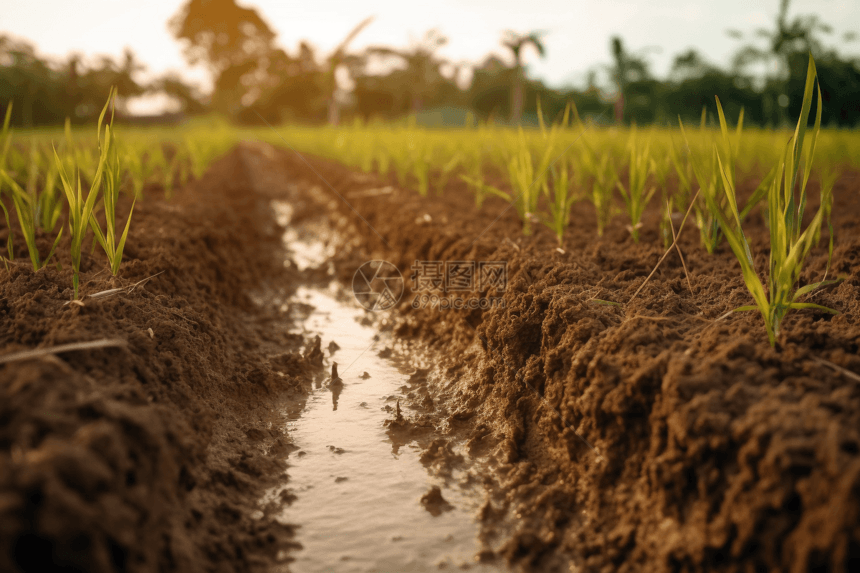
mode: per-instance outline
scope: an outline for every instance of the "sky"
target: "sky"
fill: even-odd
[[[531,77],[540,78],[552,86],[584,86],[588,70],[610,63],[609,40],[614,34],[622,37],[628,50],[645,52],[653,73],[665,78],[675,55],[695,47],[712,63],[725,67],[741,43],[725,34],[730,27],[751,34],[758,27],[772,28],[780,0],[650,0],[435,0],[431,2],[392,0],[238,0],[241,6],[255,7],[277,34],[277,43],[292,54],[302,39],[311,42],[322,56],[337,46],[355,25],[368,16],[376,17],[349,46],[357,51],[369,45],[407,46],[433,27],[439,29],[450,41],[437,54],[453,62],[480,62],[491,52],[505,59],[511,59],[499,43],[504,30],[511,29],[521,33],[537,30],[545,31],[546,57],[542,59],[530,48],[524,56]],[[72,51],[88,56],[109,55],[118,58],[127,45],[149,69],[138,79],[145,80],[173,70],[207,90],[211,80],[204,69],[187,66],[180,45],[168,31],[167,22],[183,5],[182,0],[88,0],[81,2],[65,0],[3,0],[0,31],[34,43],[41,56],[64,57]],[[826,44],[837,46],[842,53],[860,55],[860,41],[842,43],[842,34],[852,31],[860,35],[860,0],[793,0],[788,16],[816,14],[835,29]],[[137,113],[151,112],[163,103],[147,99],[130,108]]]

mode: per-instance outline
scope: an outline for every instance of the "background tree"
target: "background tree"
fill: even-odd
[[[135,76],[146,69],[145,65],[138,61],[133,51],[126,47],[123,52],[122,62],[114,63],[111,58],[103,57],[99,69],[89,72],[100,77],[94,82],[109,89],[111,85],[116,87],[118,96],[116,102],[118,112],[127,113],[127,105],[130,98],[142,95],[147,91],[146,86],[136,81]],[[98,104],[94,100],[93,104]]]
[[[189,64],[204,64],[212,75],[215,88],[212,98],[212,106],[217,110],[234,115],[244,106],[250,105],[260,94],[268,79],[267,74],[269,59],[273,52],[275,34],[255,9],[238,6],[234,0],[189,0],[169,22],[168,26],[175,38],[185,43],[184,52]]]
[[[390,78],[399,78],[401,82],[400,89],[408,95],[410,113],[418,113],[433,92],[445,79],[440,70],[441,65],[447,61],[435,56],[436,50],[448,42],[448,38],[435,28],[426,32],[420,40],[412,43],[409,48],[401,49],[379,46],[372,46],[366,49],[367,55],[372,55],[395,58],[405,63],[406,69],[404,74],[391,74]]]
[[[17,100],[13,110],[17,124],[27,127],[31,127],[40,123],[39,110],[35,108],[35,102],[44,100],[49,94],[45,93],[54,79],[52,70],[48,67],[47,63],[37,57],[34,47],[28,43],[15,40],[4,35],[0,37],[0,55],[8,64],[4,65],[3,73],[0,77],[0,93],[6,101],[13,99]],[[55,97],[45,102],[54,107],[58,105]]]
[[[514,58],[514,72],[511,101],[511,121],[516,124],[521,121],[523,110],[525,76],[523,64],[523,56],[525,47],[532,45],[540,57],[544,57],[546,52],[542,39],[544,32],[533,31],[528,34],[519,34],[509,30],[505,32],[502,44],[511,51]]]
[[[613,36],[610,41],[610,49],[614,62],[609,71],[617,91],[615,111],[617,124],[623,122],[631,115],[629,110],[634,108],[638,111],[632,115],[641,116],[645,107],[653,103],[656,83],[650,76],[648,65],[644,55],[647,51],[654,50],[654,47],[647,47],[635,53],[629,52],[624,46],[622,39],[617,36]],[[653,119],[654,114],[649,120]]]
[[[147,93],[162,93],[178,101],[180,106],[180,112],[187,114],[198,114],[203,113],[206,109],[203,97],[195,87],[184,82],[178,74],[172,73],[168,73],[156,79],[147,86]]]
[[[821,39],[821,34],[832,34],[832,27],[824,23],[815,15],[801,15],[790,19],[788,15],[791,0],[781,0],[773,29],[760,28],[750,37],[737,30],[727,30],[728,36],[748,42],[736,53],[733,62],[733,71],[738,77],[752,78],[748,67],[757,64],[763,65],[765,72],[761,89],[762,114],[768,123],[784,126],[790,117],[796,117],[800,112],[801,98],[789,95],[797,93],[797,86],[801,86],[800,94],[805,81],[806,63],[810,52],[815,57],[821,83],[823,100],[829,104],[825,106],[822,115],[822,122],[846,124],[846,114],[842,111],[846,106],[857,108],[856,97],[845,94],[856,94],[860,84],[860,72],[857,59],[841,59],[834,50],[826,50]],[[845,41],[851,41],[851,36],[847,34]],[[763,39],[764,46],[759,45]]]
[[[348,46],[361,31],[373,21],[374,17],[371,16],[359,23],[327,58],[327,66],[325,76],[325,83],[328,96],[328,122],[332,125],[338,125],[340,117],[340,105],[337,78],[337,69],[350,69],[363,62],[363,57],[348,55],[346,51]]]
[[[62,124],[67,116],[74,124],[91,120],[101,109],[111,86],[118,86],[123,97],[119,103],[125,104],[128,98],[143,94],[146,88],[134,78],[143,68],[131,51],[126,49],[122,60],[116,61],[106,55],[96,58],[88,64],[77,54],[73,54],[64,60],[56,61],[40,57],[32,44],[0,34],[0,106],[4,111],[9,101],[14,101],[12,120],[13,125],[29,127],[48,124]],[[118,116],[124,110],[120,107]]]
[[[190,62],[204,64],[213,76],[214,93],[203,94],[171,74],[144,85],[140,78],[142,64],[128,49],[120,58],[71,55],[61,59],[40,56],[32,44],[0,33],[0,110],[13,100],[13,126],[61,125],[67,116],[75,123],[91,122],[98,115],[111,85],[118,85],[121,97],[116,120],[124,122],[123,108],[130,98],[143,93],[165,93],[179,101],[185,114],[217,110],[242,123],[259,122],[258,113],[271,122],[335,123],[345,114],[395,119],[420,110],[417,121],[459,126],[469,110],[482,119],[508,117],[518,122],[536,124],[534,113],[538,97],[546,118],[557,118],[569,101],[574,102],[583,120],[607,121],[612,106],[606,93],[613,88],[624,96],[623,121],[677,125],[678,114],[690,122],[698,120],[703,106],[715,112],[713,96],[718,93],[728,116],[735,118],[743,106],[747,124],[778,125],[784,118],[798,116],[804,82],[809,50],[815,55],[824,106],[822,117],[824,125],[856,126],[860,121],[860,58],[843,56],[839,45],[826,46],[823,38],[832,30],[815,16],[790,16],[788,0],[777,1],[774,25],[747,35],[731,30],[731,35],[744,40],[731,67],[717,67],[692,50],[678,55],[666,80],[652,77],[642,50],[631,53],[620,38],[611,38],[609,71],[611,87],[600,82],[594,67],[585,87],[552,87],[526,77],[523,60],[528,45],[543,53],[540,33],[521,35],[510,31],[502,38],[514,57],[513,65],[493,55],[474,67],[470,86],[462,90],[445,68],[453,65],[436,56],[444,38],[434,30],[406,47],[377,47],[375,51],[405,64],[380,75],[367,67],[371,52],[347,53],[349,43],[371,20],[362,21],[327,58],[320,58],[309,43],[302,41],[292,53],[275,44],[275,34],[257,11],[236,5],[236,0],[186,0],[168,25],[181,43]],[[337,82],[345,73],[353,80],[352,92]],[[857,34],[845,33],[840,41],[853,42]]]
[[[271,123],[292,122],[317,123],[325,121],[329,112],[331,93],[331,87],[326,69],[318,62],[312,46],[306,42],[300,42],[295,57],[281,49],[275,49],[268,59],[268,79],[265,88],[252,107],[244,109],[239,118],[243,122],[259,123],[258,113],[267,121]]]
[[[726,115],[731,118],[737,118],[742,107],[745,111],[745,123],[759,123],[763,120],[759,104],[760,94],[755,92],[749,79],[738,76],[723,70],[706,60],[698,51],[691,49],[676,56],[670,71],[668,81],[661,84],[661,93],[654,104],[662,108],[662,115],[672,127],[677,126],[677,119],[679,115],[686,124],[697,124],[701,116],[702,109],[706,108],[714,117],[716,113],[714,95],[719,95]]]

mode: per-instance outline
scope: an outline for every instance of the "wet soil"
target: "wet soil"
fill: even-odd
[[[524,238],[514,212],[493,198],[477,212],[466,188],[453,182],[442,197],[420,198],[413,192],[337,164],[258,144],[243,144],[215,164],[205,176],[164,202],[154,187],[137,207],[120,279],[106,275],[100,253],[84,256],[85,294],[132,284],[162,272],[129,292],[69,306],[70,262],[35,273],[22,263],[0,272],[0,353],[102,338],[123,338],[126,347],[72,352],[0,365],[0,571],[253,571],[290,568],[299,535],[288,518],[292,494],[274,496],[259,510],[266,493],[280,487],[298,453],[288,432],[289,414],[313,399],[313,383],[327,365],[328,344],[294,331],[279,305],[301,285],[348,284],[365,260],[389,260],[409,282],[414,261],[501,261],[507,264],[507,284],[479,294],[502,297],[505,304],[487,310],[414,309],[410,293],[368,323],[428,350],[435,375],[408,380],[383,428],[392,445],[417,443],[416,457],[438,477],[455,473],[465,454],[486,461],[488,470],[472,476],[489,493],[477,509],[481,563],[503,563],[525,571],[856,571],[860,553],[860,382],[847,372],[860,372],[857,257],[860,253],[858,173],[847,173],[838,184],[834,214],[836,244],[831,271],[847,279],[809,299],[842,312],[837,317],[809,310],[788,315],[776,350],[768,345],[760,316],[750,312],[715,321],[728,310],[751,302],[727,246],[708,256],[689,227],[680,242],[691,277],[691,290],[677,256],[671,254],[635,300],[628,302],[662,254],[654,210],[646,214],[640,244],[633,243],[619,218],[597,239],[590,207],[579,202],[561,249],[546,229]],[[297,220],[324,212],[330,228],[317,251],[285,254],[272,200],[288,198]],[[432,519],[445,519],[458,505],[441,480],[409,499]],[[750,236],[759,269],[767,264],[766,229],[754,214]],[[825,272],[826,248],[812,254],[802,280],[809,282]],[[19,232],[15,252],[25,253]]]
[[[149,188],[146,199],[137,203],[119,279],[106,272],[102,252],[84,253],[82,293],[92,294],[154,277],[133,289],[105,298],[84,298],[81,305],[71,303],[70,261],[64,256],[37,273],[21,261],[0,272],[0,347],[3,355],[19,350],[107,338],[125,340],[125,347],[70,352],[0,365],[0,571],[259,571],[277,563],[294,544],[292,528],[272,518],[250,516],[260,494],[283,477],[288,438],[281,428],[280,404],[301,400],[320,349],[289,330],[275,310],[255,304],[248,295],[266,282],[291,286],[294,275],[282,265],[281,234],[267,200],[254,193],[238,151],[219,160],[202,179],[175,193],[171,202],[164,202],[162,189]],[[26,261],[25,245],[17,232],[15,253]],[[43,255],[50,249],[49,239],[42,237]],[[8,229],[1,229],[4,245]],[[57,250],[68,253],[68,243]]]
[[[389,330],[379,330],[353,298],[333,283],[327,288],[302,288],[292,297],[290,305],[304,332],[322,337],[326,367],[338,371],[317,379],[305,402],[288,408],[288,432],[295,451],[288,453],[288,479],[267,491],[261,504],[285,495],[295,500],[278,514],[283,522],[297,525],[295,539],[303,548],[291,553],[290,571],[349,572],[428,571],[465,566],[473,571],[504,571],[502,561],[476,563],[475,557],[485,551],[493,552],[491,542],[477,539],[479,528],[473,517],[490,494],[482,478],[489,470],[484,459],[469,454],[463,441],[454,436],[435,436],[431,427],[407,427],[399,405],[412,394],[433,395],[437,380],[430,379],[431,365],[416,369],[416,352]]]
[[[272,201],[278,220],[285,227],[284,244],[290,257],[285,264],[297,267],[306,284],[279,302],[286,322],[305,338],[320,337],[325,375],[316,375],[306,398],[286,407],[286,427],[293,447],[287,455],[288,471],[282,482],[267,490],[260,502],[264,512],[271,512],[270,501],[284,497],[293,501],[275,514],[284,523],[297,525],[295,540],[302,548],[289,554],[294,561],[273,571],[342,572],[435,571],[446,568],[466,568],[476,571],[507,571],[492,549],[499,541],[482,534],[474,518],[486,501],[497,496],[499,486],[491,479],[494,460],[469,447],[461,431],[444,425],[448,405],[440,394],[448,378],[435,367],[439,357],[423,352],[419,341],[394,336],[386,313],[372,312],[361,306],[350,286],[338,281],[330,258],[349,237],[333,232],[325,206],[285,180],[271,180],[266,168],[253,170],[260,193],[281,197]],[[425,418],[419,424],[404,417],[399,404],[419,397]]]
[[[423,415],[420,396],[405,404],[398,425],[459,425],[472,447],[493,452],[500,463],[494,474],[503,491],[500,503],[489,501],[478,515],[486,534],[504,520],[516,519],[496,553],[526,571],[851,571],[860,568],[860,380],[850,372],[859,372],[860,202],[858,172],[846,172],[835,189],[833,273],[846,280],[816,293],[808,300],[841,311],[835,316],[815,311],[794,311],[785,319],[776,349],[769,346],[760,315],[748,312],[717,321],[729,310],[751,302],[735,260],[725,243],[711,256],[700,246],[697,231],[688,225],[679,240],[690,274],[689,286],[678,256],[672,253],[636,298],[630,301],[664,251],[657,230],[656,204],[645,216],[640,244],[633,243],[621,217],[614,220],[603,238],[596,237],[593,210],[579,202],[561,249],[546,228],[524,238],[514,211],[493,198],[477,211],[465,186],[450,184],[443,197],[422,198],[391,181],[363,174],[329,161],[253,144],[245,147],[249,170],[296,183],[331,212],[332,221],[350,241],[338,246],[334,270],[346,284],[364,261],[380,259],[396,265],[408,282],[414,261],[504,261],[507,265],[507,286],[479,293],[503,297],[505,305],[485,310],[414,309],[406,295],[391,313],[399,337],[420,339],[446,356],[441,368],[451,382],[444,398],[457,407],[442,418]],[[749,218],[749,236],[759,270],[767,266],[767,233],[760,214]],[[827,232],[821,247],[812,252],[801,280],[808,283],[824,275]],[[741,187],[748,194],[758,182],[749,179]]]
[[[270,150],[242,146],[215,163],[205,176],[164,201],[162,188],[147,188],[145,200],[138,202],[120,277],[108,276],[100,252],[84,253],[82,302],[72,304],[70,261],[63,255],[36,273],[20,260],[25,249],[19,229],[13,227],[17,257],[0,283],[0,571],[317,571],[435,570],[443,567],[503,570],[492,549],[500,539],[480,531],[473,518],[499,488],[486,474],[494,463],[481,448],[468,450],[459,425],[442,429],[447,407],[430,375],[432,359],[395,341],[390,322],[380,315],[363,316],[353,296],[337,280],[335,256],[354,236],[333,229],[323,197],[301,193],[272,169],[259,169],[260,152],[274,166]],[[17,351],[107,338],[123,342],[121,347],[58,352],[24,360],[4,361]],[[430,416],[420,423],[402,416],[399,405],[418,394]],[[335,355],[343,361],[341,385],[325,379]],[[50,247],[51,237],[38,237],[43,255]],[[368,339],[385,346],[366,354]]]

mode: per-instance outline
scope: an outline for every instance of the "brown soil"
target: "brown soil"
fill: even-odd
[[[697,230],[688,225],[680,241],[693,282],[690,293],[679,258],[673,253],[633,302],[627,303],[662,255],[654,210],[646,214],[640,243],[635,245],[618,217],[603,238],[596,237],[593,210],[579,202],[561,252],[546,228],[524,238],[514,211],[498,200],[489,200],[479,213],[465,187],[451,183],[441,199],[395,188],[391,194],[354,193],[391,184],[322,159],[308,158],[313,170],[294,153],[256,146],[245,148],[252,171],[273,171],[327,204],[335,224],[354,239],[340,250],[338,270],[347,285],[361,262],[380,258],[396,264],[408,281],[414,260],[507,260],[508,278],[504,309],[461,311],[414,310],[405,296],[397,308],[399,335],[419,338],[445,352],[447,375],[459,377],[458,410],[446,423],[468,420],[473,445],[498,442],[499,476],[505,495],[501,508],[489,506],[480,515],[490,530],[502,514],[517,516],[516,527],[498,552],[526,570],[639,571],[850,571],[860,569],[860,382],[822,361],[860,373],[860,309],[858,172],[847,173],[836,188],[834,272],[848,278],[809,299],[842,312],[836,317],[816,311],[795,311],[785,320],[777,349],[770,348],[759,313],[743,313],[715,323],[726,311],[751,302],[737,265],[725,243],[711,256],[699,246]],[[767,235],[760,216],[754,213],[747,223],[759,270],[767,266]],[[801,280],[808,282],[824,274],[827,248],[814,251]]]
[[[128,285],[164,271],[130,292],[71,306],[69,261],[35,273],[21,262],[0,273],[0,353],[102,338],[126,339],[126,348],[80,351],[0,365],[0,571],[257,571],[283,560],[293,544],[291,528],[272,519],[276,506],[251,517],[264,488],[284,479],[284,458],[291,448],[278,413],[285,403],[303,399],[306,379],[323,374],[320,345],[291,334],[276,306],[257,303],[299,283],[326,279],[323,265],[300,276],[283,268],[280,236],[268,200],[286,197],[301,216],[324,211],[340,234],[337,271],[347,286],[359,264],[369,259],[388,259],[408,278],[414,260],[500,260],[508,264],[508,286],[501,309],[464,311],[414,310],[406,296],[394,312],[397,333],[443,351],[442,373],[454,381],[444,396],[419,391],[389,423],[390,434],[430,436],[421,460],[441,473],[460,463],[445,435],[459,428],[476,456],[491,452],[501,496],[490,498],[480,513],[484,538],[504,538],[497,553],[524,570],[645,571],[858,570],[860,554],[860,383],[819,360],[860,373],[858,310],[858,173],[847,173],[836,192],[834,271],[848,278],[810,299],[843,312],[837,316],[808,311],[788,315],[777,349],[769,348],[760,316],[751,312],[714,323],[727,310],[751,302],[727,246],[707,256],[690,227],[680,241],[693,282],[690,293],[678,257],[671,255],[633,303],[626,303],[662,255],[654,211],[647,214],[640,244],[633,244],[619,217],[598,240],[590,207],[578,203],[561,252],[547,229],[524,239],[514,212],[493,198],[478,213],[465,187],[452,182],[443,197],[422,199],[412,192],[352,195],[391,184],[321,159],[309,158],[313,170],[293,153],[245,144],[218,161],[204,177],[163,202],[159,188],[137,206],[120,279],[109,278],[100,252],[84,258],[85,294]],[[750,234],[760,269],[766,265],[766,233],[759,216],[752,216]],[[810,260],[803,281],[823,274],[827,251],[818,249]],[[25,251],[18,232],[16,250],[20,260]]]
[[[302,355],[303,339],[286,333],[287,324],[272,309],[253,304],[248,293],[264,287],[263,278],[278,286],[296,280],[283,269],[279,230],[266,200],[254,192],[237,150],[218,161],[201,180],[175,192],[172,202],[163,202],[161,189],[147,189],[148,197],[137,203],[120,278],[110,278],[101,252],[84,257],[84,294],[92,294],[161,274],[130,292],[69,306],[71,279],[69,258],[58,257],[65,271],[52,266],[37,272],[19,261],[0,274],[0,355],[24,349],[106,338],[127,340],[126,348],[78,351],[0,365],[0,571],[257,571],[281,560],[292,543],[292,530],[268,517],[250,518],[263,489],[282,477],[289,444],[277,416],[279,402],[301,399],[304,376],[316,367],[319,340]],[[26,260],[25,245],[17,232],[17,261]],[[45,253],[49,238],[41,238]],[[0,234],[5,246],[6,228]]]

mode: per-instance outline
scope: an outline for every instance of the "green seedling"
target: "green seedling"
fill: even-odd
[[[719,223],[705,203],[705,195],[716,195],[720,180],[718,164],[716,157],[716,147],[703,153],[696,153],[688,138],[682,122],[679,116],[679,125],[686,144],[685,157],[686,167],[690,167],[700,190],[698,202],[693,207],[694,219],[699,230],[701,242],[709,254],[713,253],[719,244],[720,236],[720,230]],[[679,178],[686,176],[677,156],[673,149],[673,159]],[[706,109],[703,109],[699,134],[705,135]]]
[[[436,176],[435,189],[437,196],[441,196],[452,174],[460,164],[461,160],[461,153],[457,152],[451,156],[448,162],[443,165]]]
[[[532,222],[537,216],[538,203],[541,191],[546,184],[547,172],[551,161],[554,148],[552,136],[547,136],[546,146],[536,169],[532,159],[532,155],[525,138],[522,128],[520,127],[518,133],[518,147],[511,155],[508,162],[508,173],[514,195],[513,204],[523,224],[523,234],[529,236],[532,232]]]
[[[69,224],[71,239],[71,255],[73,275],[73,288],[75,301],[79,298],[80,270],[82,247],[86,233],[90,225],[90,221],[106,166],[109,152],[109,138],[110,128],[106,126],[105,144],[100,146],[99,159],[97,166],[86,196],[82,195],[82,188],[80,172],[77,165],[74,175],[74,179],[70,179],[62,162],[54,147],[53,152],[69,208]],[[97,129],[101,145],[101,131],[105,115],[112,100],[114,92],[113,88],[98,120]]]
[[[638,144],[634,130],[630,147],[630,157],[628,169],[628,184],[626,188],[621,181],[617,181],[617,186],[622,195],[630,221],[628,228],[635,242],[639,242],[639,230],[641,226],[641,218],[648,203],[656,190],[656,188],[646,189],[647,182],[651,167],[649,151],[650,147],[646,145],[643,149],[638,149]]]
[[[142,198],[144,185],[148,178],[143,157],[132,148],[125,148],[123,155],[123,162],[126,167],[128,176],[131,182],[132,193],[134,198],[138,199]]]
[[[658,159],[651,157],[651,171],[661,192],[661,208],[660,233],[663,243],[664,249],[667,249],[673,240],[671,226],[672,202],[669,196],[667,183],[669,173],[672,168],[672,160],[671,156],[667,154]]]
[[[717,156],[726,202],[722,202],[716,193],[706,194],[707,204],[718,220],[723,233],[741,266],[744,281],[756,304],[740,307],[732,312],[758,310],[763,316],[770,346],[775,346],[783,319],[789,310],[812,309],[838,314],[835,310],[813,303],[801,302],[802,298],[823,286],[836,283],[841,279],[824,280],[798,288],[797,284],[806,258],[831,210],[833,178],[826,179],[821,189],[821,205],[806,230],[801,230],[806,201],[806,190],[820,128],[822,105],[821,90],[818,86],[816,117],[809,147],[804,145],[817,72],[813,59],[810,55],[801,113],[794,133],[786,145],[767,193],[770,239],[770,267],[766,290],[755,268],[749,245],[743,232],[730,166],[717,150]],[[716,98],[722,135],[725,142],[730,145],[726,123],[720,101]]]
[[[160,170],[164,192],[164,196],[166,200],[171,200],[178,182],[180,188],[186,184],[189,174],[186,168],[186,163],[182,148],[177,146],[162,146],[161,154],[153,154],[158,158],[157,163]]]
[[[10,126],[12,107],[12,102],[10,101],[7,106],[3,124],[0,133],[0,168],[5,170],[6,164],[6,159],[11,141]],[[3,211],[8,231],[7,242],[8,261],[14,261],[14,240],[9,213],[2,201],[2,195],[3,181],[0,177],[0,207]],[[6,261],[4,257],[4,265]]]
[[[551,198],[549,190],[544,189],[548,197],[549,217],[544,217],[544,224],[554,232],[561,247],[564,231],[570,223],[570,214],[571,208],[576,199],[570,188],[569,166],[565,161],[551,170],[553,182]]]
[[[405,147],[400,145],[391,157],[395,172],[399,187],[406,187],[408,182],[408,177],[411,166],[411,152],[415,145],[413,137],[410,137]]]
[[[11,142],[11,133],[10,124],[12,108],[12,101],[10,101],[7,106],[3,123],[2,130],[0,130],[0,169],[6,169],[6,160]]]
[[[196,180],[199,180],[203,175],[209,161],[209,152],[204,145],[204,141],[186,135],[184,141],[186,150],[190,158],[191,164],[191,172]]]
[[[417,184],[417,192],[423,197],[427,196],[429,189],[430,167],[430,162],[427,156],[419,152],[415,152],[411,158],[412,172]]]
[[[476,200],[476,206],[479,210],[488,196],[496,196],[508,202],[511,202],[512,198],[510,194],[495,187],[487,184],[481,179],[475,179],[465,175],[461,175],[460,179],[469,185],[475,194]]]
[[[105,130],[104,146],[107,151],[103,180],[104,188],[102,195],[102,203],[107,228],[103,231],[94,213],[90,213],[90,225],[98,242],[108,257],[112,275],[116,276],[119,270],[125,245],[136,200],[133,200],[125,227],[121,236],[117,239],[116,230],[116,207],[119,197],[122,172],[113,129],[113,118]]]
[[[604,154],[598,159],[593,159],[594,176],[589,199],[594,205],[597,216],[597,228],[598,236],[602,236],[613,212],[613,194],[618,178],[617,171],[609,154]]]
[[[44,231],[49,233],[53,232],[59,220],[62,210],[62,198],[57,189],[58,177],[58,172],[56,166],[52,161],[48,165],[44,185],[42,191],[38,196],[37,214],[38,214],[40,228]]]
[[[390,155],[384,151],[380,150],[376,160],[377,167],[377,171],[380,175],[384,176],[388,176],[390,172],[391,168],[391,155]]]
[[[36,143],[31,144],[26,189],[22,188],[5,169],[5,161],[11,139],[9,124],[11,109],[11,102],[7,107],[7,111],[2,130],[3,150],[0,159],[0,180],[8,186],[20,227],[23,234],[34,271],[38,271],[51,260],[62,235],[61,229],[46,260],[42,261],[36,243],[37,227],[45,228],[46,224],[41,225],[40,208],[47,210],[44,222],[55,223],[59,215],[59,206],[54,205],[53,192],[54,181],[49,170],[45,189],[40,196],[36,191],[40,157]],[[7,242],[8,259],[13,261],[13,238],[8,210],[2,206],[9,231]],[[52,224],[50,230],[54,229]]]
[[[7,244],[7,251],[8,257],[4,257],[4,265],[8,259],[8,261],[14,261],[14,240],[11,227],[11,223],[9,213],[2,201],[2,195],[0,195],[0,207],[3,211],[8,231]]]
[[[34,271],[38,271],[51,260],[62,235],[62,227],[60,230],[46,259],[41,261],[36,241],[36,230],[38,222],[37,203],[33,195],[21,188],[15,180],[11,178],[5,170],[0,170],[0,176],[10,188],[16,213],[25,241]],[[4,207],[4,213],[8,221],[8,213]],[[10,249],[10,260],[11,258],[11,247]]]

